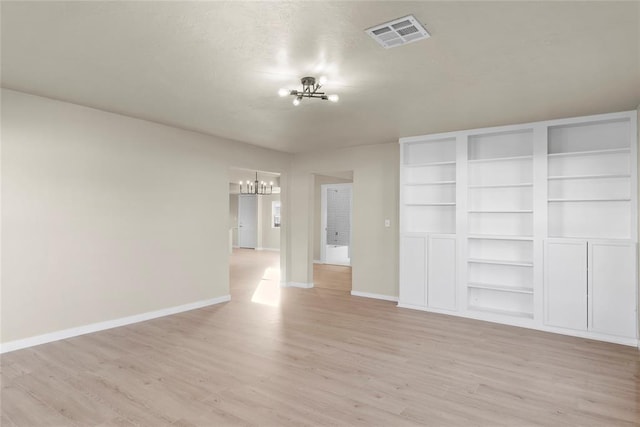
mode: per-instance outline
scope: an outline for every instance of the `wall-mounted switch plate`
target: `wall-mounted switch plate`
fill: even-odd
[[[390,227],[391,223],[389,219],[385,219],[384,225],[386,226],[384,227]]]

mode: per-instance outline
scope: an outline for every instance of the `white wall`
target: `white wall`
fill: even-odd
[[[280,234],[281,228],[272,228],[272,201],[280,201],[280,195],[276,194],[270,195],[260,196],[261,212],[261,216],[260,221],[262,225],[262,240],[261,247],[265,249],[280,250]]]
[[[222,296],[229,294],[228,281],[229,166],[286,173],[290,165],[290,155],[75,105],[2,89],[2,104],[2,343],[56,331]]]
[[[296,213],[290,219],[290,228],[287,257],[287,275],[293,282],[312,283],[313,242],[315,209],[313,174],[327,174],[333,171],[353,171],[353,211],[351,263],[352,267],[352,290],[391,296],[398,296],[398,202],[399,146],[397,142],[385,144],[366,146],[316,153],[294,155],[290,179],[291,211]],[[391,219],[391,228],[384,228],[384,219]]]
[[[238,244],[238,194],[229,194],[229,229],[232,230],[232,246],[237,248]]]

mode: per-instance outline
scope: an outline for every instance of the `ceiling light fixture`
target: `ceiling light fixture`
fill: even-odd
[[[261,195],[271,195],[273,192],[273,182],[258,181],[258,174],[256,171],[256,177],[254,182],[246,181],[246,185],[243,181],[239,181],[240,189],[240,194]]]
[[[295,90],[291,90],[284,88],[279,89],[278,94],[281,97],[285,97],[289,95],[294,96],[293,105],[297,106],[303,98],[317,98],[333,102],[337,102],[340,97],[336,94],[327,95],[325,92],[320,92],[319,89],[327,82],[327,78],[325,76],[321,76],[317,81],[315,77],[304,77],[301,79],[302,91]]]

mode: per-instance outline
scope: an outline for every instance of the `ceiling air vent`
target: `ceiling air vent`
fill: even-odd
[[[386,49],[399,46],[431,37],[430,35],[422,25],[411,15],[369,28],[364,31]]]

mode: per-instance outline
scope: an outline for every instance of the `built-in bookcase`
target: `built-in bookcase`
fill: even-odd
[[[533,314],[533,133],[531,129],[515,131],[472,135],[468,136],[468,250],[467,269],[468,275],[467,292],[469,309],[532,319]]]
[[[456,226],[456,152],[455,137],[437,140],[419,141],[405,144],[403,152],[403,181],[402,202],[404,206],[403,213],[403,224],[406,232],[413,232],[454,234]]]
[[[623,112],[405,138],[401,138],[400,259],[399,306],[486,320],[633,345],[639,345],[637,262],[638,225],[637,144],[637,112]]]
[[[601,121],[555,126],[548,128],[548,237],[627,239],[631,239],[632,221],[631,169],[630,124],[629,120],[607,120]]]

